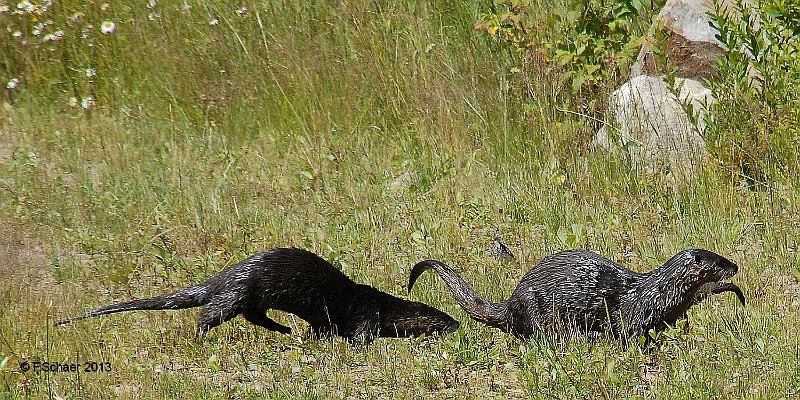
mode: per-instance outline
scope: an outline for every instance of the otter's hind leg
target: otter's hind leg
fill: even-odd
[[[266,316],[265,311],[253,309],[248,309],[243,312],[243,317],[248,321],[255,325],[263,327],[269,330],[276,331],[283,334],[287,335],[291,333],[291,328],[284,325],[278,323]]]
[[[196,333],[198,337],[203,336],[211,329],[233,318],[241,312],[239,309],[237,304],[230,304],[230,297],[219,296],[212,299],[201,312],[198,320],[197,331]]]

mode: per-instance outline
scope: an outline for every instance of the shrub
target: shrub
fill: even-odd
[[[729,50],[719,63],[720,78],[711,82],[714,94],[718,101],[710,113],[706,135],[712,153],[735,174],[752,183],[765,183],[798,171],[799,165],[796,149],[799,138],[800,111],[797,94],[800,89],[800,65],[797,61],[800,45],[797,32],[800,27],[800,7],[785,0],[764,0],[759,3],[760,14],[741,0],[735,1],[731,9],[724,9],[720,0],[714,0],[711,16],[713,26],[719,31],[718,38]]]
[[[544,58],[548,67],[556,76],[558,88],[565,88],[565,98],[574,99],[577,93],[582,107],[592,111],[601,111],[606,92],[602,89],[616,86],[624,80],[641,43],[642,31],[639,21],[649,16],[660,6],[659,1],[645,0],[626,0],[616,1],[594,0],[569,0],[565,7],[556,7],[551,11],[544,11],[541,5],[529,0],[500,0],[494,2],[491,8],[475,26],[496,39],[500,45],[509,47],[522,56],[522,60]],[[550,27],[548,33],[543,27]]]

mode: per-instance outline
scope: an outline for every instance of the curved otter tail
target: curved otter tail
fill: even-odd
[[[66,324],[74,321],[97,316],[125,311],[144,310],[185,309],[200,306],[208,303],[211,297],[210,285],[206,284],[201,284],[189,287],[173,293],[146,299],[139,299],[107,306],[92,310],[78,316],[59,321],[54,324],[56,326]]]
[[[410,292],[414,284],[421,274],[429,269],[433,269],[438,273],[450,290],[456,300],[467,313],[474,319],[487,325],[503,329],[506,324],[503,305],[490,302],[484,299],[457,273],[448,265],[436,260],[425,260],[416,264],[412,269],[409,280],[408,291]]]

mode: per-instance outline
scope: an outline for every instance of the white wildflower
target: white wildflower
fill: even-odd
[[[100,26],[101,32],[105,34],[109,34],[114,32],[115,30],[115,23],[111,21],[104,21]]]
[[[0,13],[8,12],[10,10],[9,6],[5,5],[0,5]]]
[[[45,23],[41,22],[34,25],[32,32],[33,36],[37,36],[41,35],[42,32],[46,25]]]
[[[157,5],[157,0],[150,0],[148,5],[147,7],[151,9],[154,9]]]
[[[35,7],[31,2],[27,0],[24,0],[16,5],[18,9],[29,13],[34,11]]]
[[[208,23],[210,26],[214,26],[218,25],[219,21],[219,20],[215,18],[208,21]]]
[[[184,12],[187,12],[191,10],[192,6],[188,2],[184,1],[182,8],[183,13]]]
[[[78,106],[78,99],[75,97],[71,97],[68,101],[69,106],[74,108]]]
[[[95,105],[95,101],[93,97],[90,96],[82,98],[81,102],[81,106],[82,108],[87,110],[91,107]]]
[[[238,15],[242,15],[247,12],[248,8],[246,6],[242,6],[242,7],[236,10],[236,12]]]
[[[60,30],[47,35],[43,38],[43,41],[47,42],[48,41],[56,41],[60,40],[63,36],[64,34],[64,30]]]
[[[85,72],[86,77],[91,78],[95,76],[96,76],[96,70],[93,68],[87,68],[86,67]]]
[[[13,90],[14,89],[19,85],[20,81],[16,78],[11,78],[7,83],[6,87]]]
[[[69,18],[70,22],[74,22],[73,23],[77,22],[82,18],[83,18],[85,14],[81,12],[77,12],[70,16]]]
[[[105,2],[100,5],[100,7],[101,11],[105,11],[109,10],[110,6],[109,3],[105,3]]]
[[[22,32],[20,31],[14,31],[12,34],[13,37],[17,38],[22,36]]]

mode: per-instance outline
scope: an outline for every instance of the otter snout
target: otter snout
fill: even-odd
[[[417,336],[424,334],[428,335],[431,334],[447,334],[455,332],[460,326],[461,323],[444,313],[440,315],[430,315],[422,317],[410,322],[406,327]]]
[[[443,334],[447,334],[452,333],[456,331],[460,328],[460,322],[456,321],[457,320],[452,320],[444,329],[441,333]]]
[[[381,336],[388,337],[402,337],[452,333],[460,327],[460,323],[447,314],[435,308],[422,303],[403,300],[386,310],[381,323]]]

